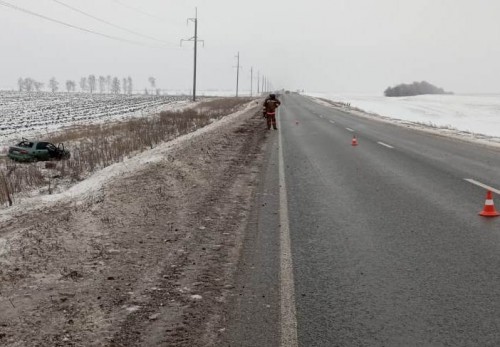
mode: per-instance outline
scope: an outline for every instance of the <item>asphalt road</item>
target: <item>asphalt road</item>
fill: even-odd
[[[358,117],[320,105],[303,96],[286,95],[279,113],[286,191],[279,192],[278,132],[271,132],[270,153],[263,175],[264,183],[257,201],[254,222],[250,227],[240,267],[239,294],[229,326],[228,346],[283,346],[284,317],[281,313],[283,292],[293,289],[298,346],[500,346],[500,218],[488,219],[477,215],[484,205],[486,190],[465,180],[470,179],[500,189],[500,151],[486,147]],[[288,225],[293,266],[293,286],[283,285],[283,250],[279,245],[284,223]],[[279,206],[280,194],[286,194],[288,213],[286,222]],[[357,136],[359,147],[350,146],[353,135]]]

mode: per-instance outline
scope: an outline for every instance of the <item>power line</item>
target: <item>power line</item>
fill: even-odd
[[[172,44],[173,46],[173,43],[167,42],[156,38],[151,36],[145,35],[135,31],[129,29],[122,26],[118,25],[97,17],[79,9],[58,0],[51,0],[61,5],[74,11],[98,21],[119,29],[133,34],[138,36],[159,42],[166,44]]]
[[[117,0],[112,0],[116,3],[122,6],[139,13],[146,16],[165,22],[165,19],[162,18],[158,16],[151,14],[140,9],[136,7],[131,6],[123,3],[122,2]]]
[[[84,28],[68,23],[46,16],[23,8],[17,6],[4,1],[0,0],[0,5],[32,15],[58,24],[78,30],[88,33],[114,40],[128,43],[143,46],[143,47],[158,48],[153,46],[152,46],[136,41],[118,37],[102,33],[92,30]]]

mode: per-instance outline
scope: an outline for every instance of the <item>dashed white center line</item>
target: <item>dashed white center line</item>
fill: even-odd
[[[351,132],[354,132],[354,130],[350,128],[347,128],[345,129]]]
[[[500,190],[496,189],[492,187],[477,181],[473,179],[463,179],[466,181],[470,183],[480,187],[488,190],[495,193],[500,195]]]
[[[376,142],[379,144],[388,148],[389,148],[393,149],[394,147],[390,145],[386,144],[382,142]]]
[[[332,124],[335,124],[335,121],[330,120],[329,122]]]

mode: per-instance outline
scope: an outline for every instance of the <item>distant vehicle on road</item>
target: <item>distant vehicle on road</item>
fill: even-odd
[[[39,141],[31,141],[24,138],[21,142],[14,146],[9,146],[8,157],[12,159],[12,160],[24,162],[70,159],[70,152],[64,148],[64,144],[60,143],[57,147],[53,144],[49,142]]]

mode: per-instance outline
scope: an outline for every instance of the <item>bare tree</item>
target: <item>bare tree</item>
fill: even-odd
[[[95,75],[89,75],[88,80],[88,84],[90,93],[93,93],[96,89],[96,79]]]
[[[67,80],[66,83],[66,90],[69,92],[73,91],[73,93],[76,89],[76,82],[71,80]]]
[[[127,78],[123,78],[122,80],[122,84],[123,94],[127,94],[128,87],[127,85],[128,81]]]
[[[99,80],[98,78],[99,84],[99,91],[102,95],[104,93],[106,86],[106,77],[102,76],[99,76]]]
[[[115,94],[119,94],[120,92],[120,82],[118,78],[116,77],[114,77],[112,81],[112,92]]]
[[[49,80],[49,86],[52,92],[53,93],[57,92],[59,88],[59,82],[55,79],[57,78],[53,77]]]
[[[146,87],[144,90],[145,95],[149,95],[148,89]]]
[[[109,74],[106,78],[107,87],[108,93],[111,92],[112,82],[112,78]]]
[[[153,77],[149,77],[148,80],[152,88],[155,89],[156,87],[156,79]]]
[[[23,83],[24,87],[24,90],[29,93],[31,93],[33,91],[34,87],[34,80],[30,78],[25,78]]]
[[[44,83],[36,81],[33,81],[34,89],[35,87],[36,92],[40,92],[43,88],[44,87]]]
[[[71,82],[73,81],[69,80],[66,80],[65,84],[66,88],[66,89],[68,93],[71,92],[72,88]]]
[[[18,81],[18,86],[19,92],[21,92],[25,91],[25,83],[23,78],[19,78]]]
[[[87,79],[86,77],[82,77],[80,80],[80,88],[82,92],[84,92],[88,90],[88,84]]]
[[[130,94],[131,95],[133,91],[133,82],[131,77],[129,76],[128,75],[127,82],[128,94]]]
[[[161,94],[161,89],[159,88],[156,89],[156,94],[157,96]]]

